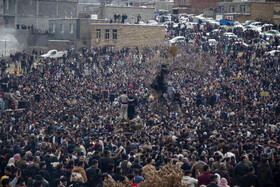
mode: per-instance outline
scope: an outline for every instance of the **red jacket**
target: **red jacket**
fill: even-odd
[[[207,172],[204,173],[198,176],[198,187],[201,185],[208,185],[211,181],[211,175],[213,175]]]

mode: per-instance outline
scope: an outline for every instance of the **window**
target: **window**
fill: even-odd
[[[218,7],[219,13],[223,13],[224,11],[224,6],[220,6]]]
[[[4,1],[6,2],[6,9],[9,9],[9,0]]]
[[[113,39],[116,40],[117,40],[117,29],[113,29]]]
[[[52,22],[49,26],[49,32],[51,33],[55,33],[55,24],[53,23]]]
[[[60,24],[60,29],[61,33],[64,33],[64,24]]]
[[[174,3],[176,7],[177,4],[178,6],[178,0],[173,0],[176,2]]]
[[[70,24],[70,34],[73,34],[74,32],[74,28],[73,24]]]
[[[100,29],[96,29],[96,39],[100,39],[101,35],[101,30]]]
[[[110,32],[109,29],[105,29],[105,38],[107,41],[110,37],[108,36],[110,36]]]
[[[184,0],[181,0],[181,5],[184,5]]]
[[[232,12],[236,11],[235,10],[235,9],[234,5],[230,5],[229,7],[229,11]]]
[[[240,5],[240,12],[245,12],[246,11],[245,6],[246,5]]]

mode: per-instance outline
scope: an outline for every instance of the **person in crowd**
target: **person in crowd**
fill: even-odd
[[[212,181],[211,178],[212,174],[208,173],[210,172],[210,169],[208,165],[204,165],[203,168],[203,173],[201,174],[197,177],[198,181],[198,185],[197,183],[198,186],[203,185],[207,185]]]
[[[184,178],[183,176],[181,183],[182,181],[182,184],[186,184],[190,186],[188,187],[195,187],[197,185],[198,181],[197,179],[196,179],[191,176],[191,172],[190,170],[186,170],[184,174]]]

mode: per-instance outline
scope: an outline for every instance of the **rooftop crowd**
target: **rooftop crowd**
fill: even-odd
[[[125,185],[127,179],[132,186],[139,186],[156,176],[156,172],[169,168],[177,167],[184,175],[178,182],[190,186],[218,186],[265,187],[280,186],[280,107],[279,103],[280,91],[280,65],[277,56],[266,55],[268,48],[258,44],[244,47],[222,37],[223,30],[212,35],[218,42],[217,46],[210,46],[205,39],[205,32],[196,29],[180,30],[169,28],[168,34],[177,33],[193,40],[192,44],[179,46],[180,50],[192,56],[198,56],[202,53],[209,55],[202,65],[206,64],[209,68],[202,73],[177,69],[168,73],[168,91],[165,96],[168,109],[168,115],[161,114],[153,99],[153,91],[150,87],[152,77],[156,74],[158,64],[152,63],[155,58],[165,61],[171,61],[166,47],[151,47],[131,49],[127,48],[117,51],[112,51],[106,48],[83,49],[82,51],[69,50],[68,55],[59,60],[51,59],[43,59],[37,60],[39,55],[34,51],[32,55],[20,52],[1,62],[1,93],[0,106],[1,110],[0,125],[0,169],[1,183],[2,187],[29,186],[39,187],[85,186],[92,187],[106,186],[104,180],[119,181]],[[119,120],[120,104],[118,98],[124,90],[128,91],[130,99],[134,99],[133,112],[129,119],[140,118],[144,126],[144,131],[128,136],[113,133],[114,127]],[[256,40],[260,38],[258,33],[249,33],[239,35],[245,40]],[[278,38],[270,38],[270,49],[276,48],[278,42]],[[10,63],[15,63],[14,75],[5,71]],[[174,96],[179,94],[179,107],[172,107]],[[150,186],[167,186],[159,182],[155,184],[151,182]]]

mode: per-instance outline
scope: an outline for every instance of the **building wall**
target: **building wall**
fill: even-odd
[[[217,1],[215,0],[189,0],[191,1],[190,4],[191,8],[205,9],[210,8],[215,8],[217,5]]]
[[[155,2],[155,6],[156,10],[162,10],[160,9],[168,10],[168,12],[171,12],[172,10],[173,3],[168,1],[157,1],[159,2]]]
[[[66,18],[68,19],[55,19],[49,20],[49,39],[52,40],[65,40],[70,41],[72,47],[74,47],[78,49],[78,50],[85,47],[86,48],[90,48],[91,46],[91,23],[109,23],[108,20],[93,20],[84,18],[80,18],[76,19]],[[65,32],[62,32],[62,28],[63,30]]]
[[[46,30],[48,29],[48,19],[53,18],[77,18],[78,13],[77,12],[77,8],[78,0],[1,0],[3,5],[5,14],[11,16],[15,16],[15,24],[23,24],[27,26],[34,25],[37,29]],[[1,7],[1,2],[0,5]]]
[[[273,23],[278,24],[280,24],[280,2],[275,2],[274,5],[274,12],[273,19]]]
[[[109,46],[113,46],[118,49],[125,47],[131,47],[129,48],[140,47],[162,45],[164,44],[165,32],[164,27],[162,26],[135,25],[118,24],[92,24],[91,46],[94,47]],[[110,33],[110,37],[107,41],[105,38],[105,29],[109,29]],[[112,39],[113,33],[113,29],[117,29],[117,39],[115,40]],[[96,29],[100,29],[101,30],[101,34],[100,39],[97,39],[96,34]]]
[[[49,33],[53,34],[54,35],[50,38],[53,40],[69,40],[72,42],[74,42],[76,40],[77,36],[77,19],[52,19],[54,20],[49,20]],[[73,32],[71,32],[70,28],[70,24],[71,24],[73,28]]]
[[[237,15],[236,17],[236,21],[239,21],[237,22],[243,23],[247,21],[247,20],[251,20],[251,16],[249,15]]]
[[[268,20],[272,20],[273,18],[274,8],[274,4],[272,3],[256,3],[252,2],[251,7],[252,7],[251,10],[251,18],[256,20],[259,19]]]
[[[48,43],[48,50],[52,50],[55,49],[59,51],[61,51],[71,48],[71,42],[68,40],[49,40]]]
[[[174,0],[173,11],[174,13],[178,13],[178,14],[182,13],[195,14],[202,14],[204,9],[215,8],[217,7],[217,0]]]
[[[91,20],[89,19],[78,19],[77,36],[76,45],[77,49],[86,48],[90,48],[91,46]]]
[[[251,11],[251,3],[249,2],[244,2],[230,3],[226,3],[220,2],[222,3],[217,3],[217,12],[219,13],[250,13]],[[230,9],[231,6],[234,6],[234,10],[236,11],[232,12],[230,10]],[[245,6],[245,11],[241,11],[241,6]],[[222,12],[221,11],[221,7],[223,7],[224,11]]]
[[[127,16],[126,22],[130,23],[134,23],[137,21],[137,17],[140,13],[141,19],[143,21],[145,21],[150,20],[155,18],[155,13],[154,15],[155,9],[153,8],[144,8],[126,7],[105,7],[102,9],[104,10],[99,12],[99,16],[97,16],[101,19],[113,19],[113,18],[115,14],[119,14],[121,15],[126,14]]]
[[[238,1],[235,1],[231,2],[218,2],[217,5],[217,10],[218,14],[223,14],[221,15],[230,14],[234,15],[235,20],[239,21],[240,22],[244,22],[247,20],[260,20],[258,19],[266,20],[270,20],[270,22],[273,18],[274,10],[274,3],[261,2],[249,2],[251,1],[245,2]],[[233,13],[230,8],[231,6],[235,8]],[[241,6],[245,6],[245,11],[243,10],[242,12]],[[222,6],[224,11],[220,11]]]

